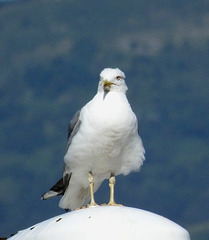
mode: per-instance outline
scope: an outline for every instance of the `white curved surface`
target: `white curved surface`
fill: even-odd
[[[20,231],[15,235],[8,239],[13,240],[79,240],[83,239],[88,240],[101,240],[105,239],[112,240],[123,240],[127,239],[132,240],[186,240],[190,239],[188,232],[183,228],[177,224],[159,215],[143,210],[121,206],[99,206],[97,207],[92,207],[63,214],[45,221],[37,224],[27,229]]]

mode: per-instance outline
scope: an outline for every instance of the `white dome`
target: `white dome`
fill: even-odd
[[[84,240],[107,240],[123,240],[127,239],[132,240],[189,240],[190,238],[188,232],[183,228],[177,224],[159,215],[143,210],[121,206],[97,206],[84,209],[78,210],[63,214],[40,223],[22,231],[20,231],[15,235],[8,239],[13,240]]]

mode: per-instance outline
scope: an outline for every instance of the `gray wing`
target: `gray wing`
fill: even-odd
[[[80,110],[78,111],[77,111],[70,122],[68,129],[68,141],[66,151],[67,152],[74,136],[75,136],[78,131],[80,127],[81,121],[79,119],[80,114],[81,110]],[[68,187],[70,178],[71,178],[72,172],[70,174],[66,172],[66,166],[64,163],[63,183],[63,193],[64,195],[65,191],[67,188]]]
[[[79,119],[80,114],[81,110],[80,110],[75,113],[77,114],[75,114],[70,122],[68,129],[68,141],[66,151],[67,152],[70,145],[74,136],[75,136],[78,131],[80,127],[81,121]]]
[[[69,173],[65,172],[65,164],[64,166],[64,173],[62,178],[52,187],[51,187],[49,191],[44,194],[43,194],[41,199],[43,200],[60,195],[64,195],[66,188],[67,190],[72,173]],[[74,136],[75,136],[79,129],[81,122],[79,119],[80,114],[80,110],[76,112],[76,113],[70,122],[68,129],[68,136],[67,151],[68,149]]]

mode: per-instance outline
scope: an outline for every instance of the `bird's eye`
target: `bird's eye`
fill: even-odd
[[[122,78],[119,76],[117,76],[116,79],[119,80]]]

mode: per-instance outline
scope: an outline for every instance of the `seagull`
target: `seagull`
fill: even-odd
[[[125,82],[125,75],[119,68],[105,68],[100,74],[100,80],[98,86],[98,91],[91,101],[90,101],[74,115],[69,125],[68,132],[68,140],[66,153],[64,157],[64,167],[63,176],[49,191],[42,195],[43,200],[59,195],[63,195],[59,203],[60,207],[67,210],[73,210],[84,206],[89,203],[88,207],[97,205],[94,198],[94,194],[105,179],[109,179],[110,195],[110,199],[108,205],[117,205],[114,200],[114,194],[115,176],[121,174],[126,175],[133,171],[140,170],[142,164],[145,159],[145,152],[142,141],[138,133],[138,126],[137,119],[126,97],[127,86]]]

